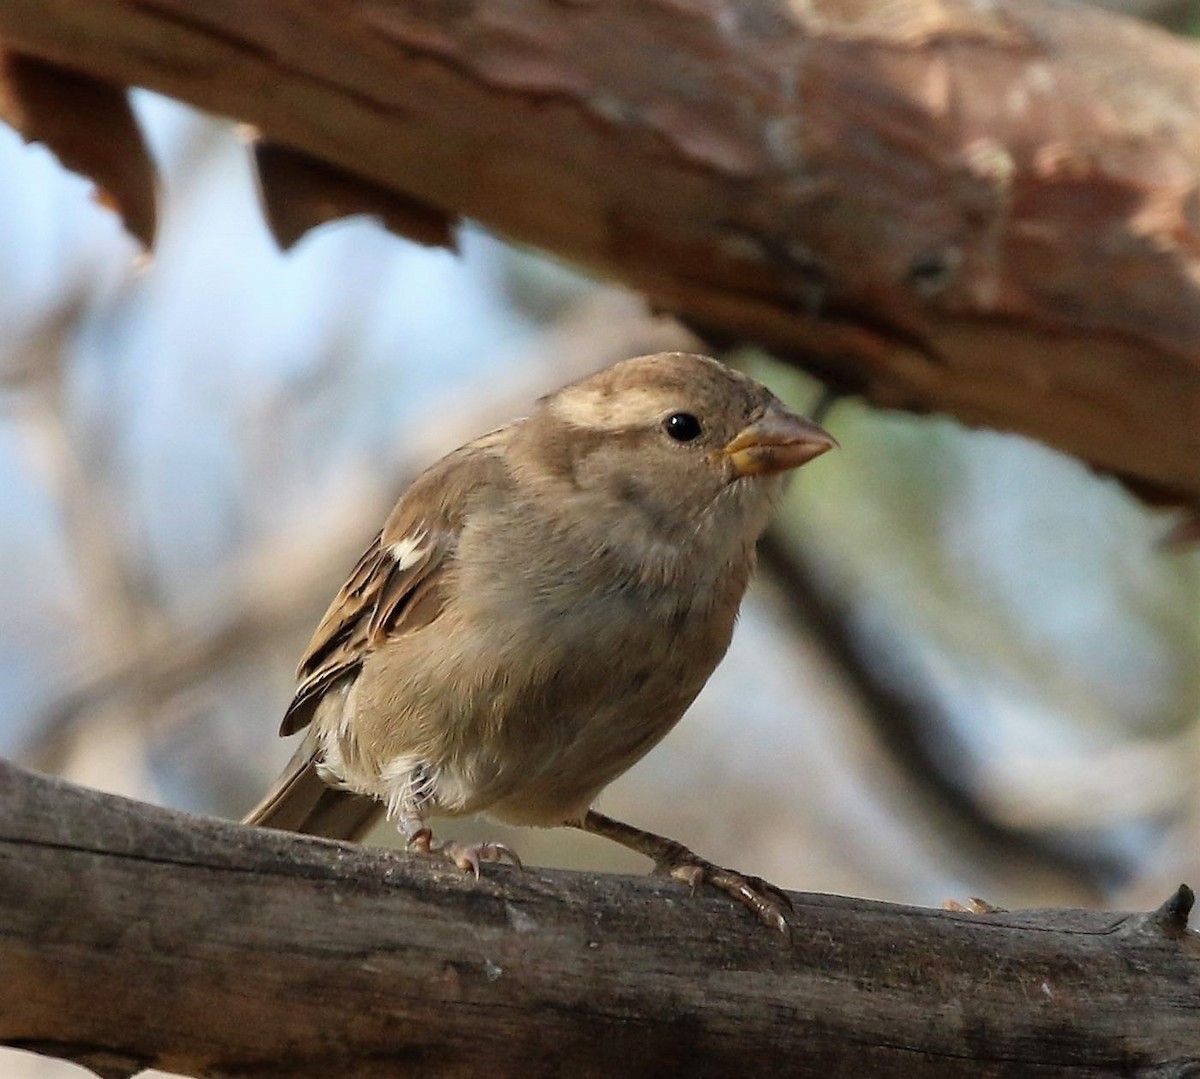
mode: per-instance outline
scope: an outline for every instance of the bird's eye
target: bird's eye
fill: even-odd
[[[663,427],[668,436],[679,442],[689,442],[699,437],[702,431],[700,422],[693,414],[681,412],[668,416],[663,422]]]

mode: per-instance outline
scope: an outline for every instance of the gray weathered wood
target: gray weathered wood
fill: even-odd
[[[1152,916],[1062,910],[971,915],[796,893],[795,938],[790,946],[720,895],[689,897],[683,887],[657,879],[489,867],[481,882],[415,858],[193,817],[90,791],[0,764],[0,1042],[83,1061],[104,1076],[128,1075],[150,1065],[193,1076],[282,1076],[732,1074],[870,1075],[1016,1074],[1176,1074],[1200,1065],[1200,943],[1184,926],[1191,895],[1184,889]]]

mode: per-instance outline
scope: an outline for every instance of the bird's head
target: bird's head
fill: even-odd
[[[663,353],[628,360],[569,385],[543,399],[530,421],[540,447],[543,467],[559,477],[570,496],[608,507],[614,520],[635,518],[656,538],[681,540],[705,532],[729,533],[728,539],[754,542],[765,526],[785,474],[837,445],[821,427],[789,410],[762,384],[708,357],[684,353]]]

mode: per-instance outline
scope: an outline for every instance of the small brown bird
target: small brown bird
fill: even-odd
[[[405,493],[325,614],[299,667],[299,688],[283,719],[281,735],[308,730],[289,766],[246,823],[356,840],[385,812],[416,852],[443,854],[478,875],[480,861],[519,860],[503,844],[434,843],[427,819],[481,812],[513,824],[576,827],[614,840],[655,860],[656,868],[696,886],[705,880],[734,896],[785,933],[784,894],[764,882],[703,861],[682,845],[592,811],[597,794],[670,732],[723,657],[754,565],[755,547],[782,490],[782,475],[836,445],[824,430],[790,411],[762,385],[706,356],[667,353],[628,360],[540,399],[531,416],[482,436],[433,464]]]

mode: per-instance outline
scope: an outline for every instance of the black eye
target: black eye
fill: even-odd
[[[663,422],[663,430],[674,440],[681,442],[689,442],[699,437],[702,431],[700,421],[692,414],[680,412],[668,416]]]

